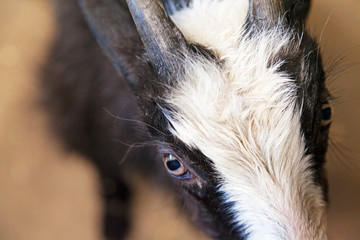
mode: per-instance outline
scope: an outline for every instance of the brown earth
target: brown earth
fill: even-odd
[[[100,230],[101,200],[98,195],[97,172],[82,156],[65,152],[49,130],[46,113],[37,106],[40,93],[38,72],[41,65],[45,60],[55,28],[51,4],[46,0],[1,0],[0,6],[0,240],[83,240],[102,239]],[[332,240],[360,240],[360,115],[360,67],[360,2],[356,0],[315,0],[309,22],[309,27],[316,37],[321,38],[321,46],[324,53],[324,61],[327,66],[341,57],[346,58],[330,76],[329,86],[336,98],[333,105],[335,113],[327,168],[330,182],[329,234]],[[134,227],[128,239],[143,240],[207,239],[200,232],[193,228],[184,215],[175,205],[172,196],[138,178],[135,182]],[[336,77],[336,73],[347,66],[347,70]]]

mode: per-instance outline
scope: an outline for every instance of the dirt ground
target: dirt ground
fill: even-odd
[[[45,61],[55,28],[51,4],[46,0],[0,0],[0,7],[0,236],[0,240],[102,240],[100,228],[101,200],[98,195],[97,172],[82,156],[65,152],[49,130],[46,113],[36,104],[40,94],[38,74],[40,66]],[[320,40],[326,66],[331,66],[334,61],[343,58],[342,62],[329,76],[329,86],[336,99],[333,104],[335,114],[334,119],[327,165],[330,185],[329,230],[330,240],[360,240],[360,109],[360,2],[356,0],[315,0],[308,23],[311,31]],[[172,196],[139,179],[135,183],[134,226],[128,240],[147,240],[206,239],[203,234],[193,228],[181,211],[175,207]],[[345,72],[341,71],[344,67],[348,68]]]

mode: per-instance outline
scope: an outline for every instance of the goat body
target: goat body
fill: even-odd
[[[105,197],[107,204],[105,219],[105,232],[108,237],[125,236],[127,222],[126,211],[115,212],[114,199],[121,203],[123,210],[127,200],[127,189],[122,179],[117,163],[127,151],[127,147],[118,144],[112,139],[125,139],[127,143],[137,141],[136,129],[158,146],[158,155],[151,147],[135,152],[127,158],[134,160],[147,157],[155,168],[162,157],[166,169],[183,191],[194,219],[214,239],[326,239],[325,215],[327,187],[323,168],[329,127],[329,116],[322,114],[328,107],[329,94],[325,86],[325,79],[317,44],[302,28],[310,5],[310,1],[280,0],[219,0],[167,1],[135,0],[119,1],[79,0],[80,10],[74,1],[64,0],[58,4],[60,25],[57,42],[44,72],[44,82],[48,105],[59,133],[69,148],[83,152],[98,166],[105,186],[109,179],[118,185],[117,191],[108,193]],[[130,121],[117,121],[109,112],[122,118]],[[144,126],[133,122],[145,122]],[[83,14],[92,32],[85,23]]]

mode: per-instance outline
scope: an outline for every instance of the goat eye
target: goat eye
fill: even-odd
[[[332,119],[332,109],[329,103],[326,103],[322,105],[322,109],[321,114],[322,120],[321,124],[322,126],[326,126],[330,124]]]
[[[185,173],[189,172],[188,171],[184,165],[172,154],[165,154],[163,157],[163,161],[165,166],[170,174],[175,177],[180,179],[187,178],[187,177],[183,175],[189,175]],[[182,177],[183,176],[185,177]]]

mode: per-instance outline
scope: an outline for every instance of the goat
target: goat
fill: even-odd
[[[125,139],[129,142],[137,141],[136,127],[140,127],[157,147],[157,153],[150,147],[134,154],[130,159],[150,159],[151,164],[162,160],[170,176],[182,191],[193,219],[214,239],[263,239],[320,240],[327,239],[326,228],[327,185],[324,167],[328,133],[331,121],[330,95],[325,85],[325,76],[317,43],[304,29],[304,22],[309,10],[310,0],[128,0],[78,0],[80,9],[73,0],[61,0],[58,4],[58,16],[60,24],[58,39],[44,71],[44,86],[47,104],[57,131],[68,147],[86,154],[98,167],[106,190],[109,179],[117,184],[116,190],[104,193],[106,202],[105,221],[105,235],[111,239],[125,236],[128,222],[126,212],[128,190],[118,167],[118,162],[127,150],[126,146],[116,144],[112,139]],[[109,112],[122,115],[115,125]]]

